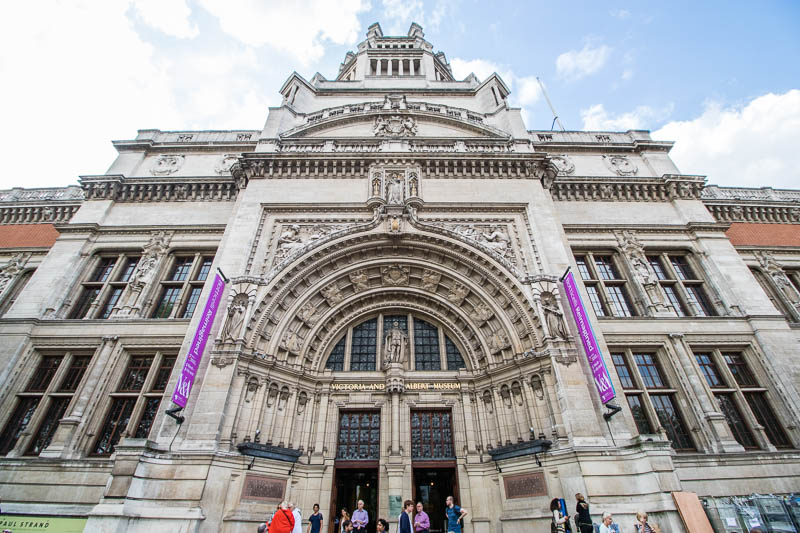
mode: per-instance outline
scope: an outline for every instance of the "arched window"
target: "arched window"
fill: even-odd
[[[387,333],[393,329],[399,329],[408,341],[404,346],[404,363],[409,370],[432,371],[448,370],[456,371],[467,366],[458,347],[439,325],[407,313],[390,312],[380,314],[350,328],[335,344],[329,354],[324,367],[333,371],[373,371],[380,368],[383,360]]]

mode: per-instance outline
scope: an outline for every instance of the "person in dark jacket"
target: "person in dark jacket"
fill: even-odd
[[[414,533],[414,528],[413,530],[412,523],[411,514],[413,513],[414,505],[413,501],[407,499],[404,503],[403,511],[399,517],[398,533]]]
[[[594,529],[592,520],[590,515],[589,504],[581,493],[577,493],[575,496],[577,501],[576,506],[576,512],[575,521],[580,533],[593,533]]]

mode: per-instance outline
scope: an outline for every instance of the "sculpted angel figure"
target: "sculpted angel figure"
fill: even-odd
[[[384,345],[384,367],[392,363],[403,363],[405,356],[406,347],[408,343],[408,336],[404,331],[399,328],[399,323],[394,320],[392,327],[386,334]]]
[[[388,188],[388,196],[387,200],[389,204],[401,204],[403,201],[403,184],[399,177],[396,175],[392,177]]]
[[[276,255],[280,258],[286,257],[296,250],[302,247],[303,243],[300,236],[300,226],[296,224],[293,224],[283,231],[278,240],[278,249]]]
[[[481,239],[484,245],[490,249],[498,252],[502,254],[505,252],[509,245],[510,239],[507,233],[499,226],[492,226],[489,233],[481,233]]]

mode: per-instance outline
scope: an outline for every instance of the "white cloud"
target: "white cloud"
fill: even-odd
[[[595,73],[599,71],[606,63],[611,53],[611,48],[605,45],[600,46],[596,48],[590,48],[590,44],[586,44],[581,51],[572,50],[559,55],[556,61],[557,74],[561,78],[574,81]]]
[[[629,18],[631,14],[628,10],[624,9],[619,9],[617,10],[613,10],[610,12],[611,16],[617,18],[621,19],[625,19]]]
[[[191,10],[184,0],[134,0],[134,6],[137,14],[144,23],[170,36],[181,38],[195,38],[199,33],[198,27],[189,21]]]
[[[430,10],[426,10],[424,0],[380,0],[383,7],[383,20],[386,24],[384,31],[386,35],[405,35],[411,23],[415,22],[421,25],[424,31],[438,31],[441,22],[448,13],[452,11],[453,0],[436,0]]]
[[[632,111],[615,116],[610,115],[604,108],[603,104],[597,104],[581,111],[581,117],[583,121],[583,129],[590,131],[625,131],[629,129],[651,129],[653,125],[666,119],[674,109],[672,103],[659,109],[648,106],[638,106]]]
[[[254,47],[268,46],[291,55],[303,65],[309,65],[323,56],[325,40],[339,45],[353,43],[358,39],[362,26],[358,19],[358,14],[370,10],[369,0],[342,0],[338,2],[323,0],[299,0],[295,2],[261,2],[257,0],[199,0],[201,5],[219,20],[222,30],[247,45]]]
[[[702,114],[693,120],[671,122],[653,133],[653,138],[676,141],[670,155],[683,172],[707,175],[710,183],[756,187],[765,186],[796,188],[800,187],[800,167],[797,163],[798,137],[800,130],[800,90],[795,89],[782,94],[767,94],[756,98],[743,106],[726,108],[716,102],[709,103]]]
[[[625,69],[622,74],[621,76],[622,80],[627,81],[633,78],[634,73],[632,69]]]

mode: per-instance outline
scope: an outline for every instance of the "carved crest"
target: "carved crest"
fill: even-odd
[[[626,156],[622,155],[610,155],[612,156],[603,155],[603,159],[607,167],[618,175],[621,176],[629,176],[636,175],[638,168],[635,163]]]
[[[409,116],[392,115],[388,117],[382,116],[377,116],[373,127],[373,131],[376,136],[389,137],[414,136],[417,132],[417,127],[415,119]]]
[[[384,284],[392,286],[407,285],[409,280],[409,267],[394,265],[386,267],[383,267],[381,271]]]
[[[224,154],[220,159],[215,166],[214,170],[217,174],[221,175],[225,175],[230,174],[231,167],[238,162],[238,156],[231,154]]]
[[[568,175],[572,174],[575,170],[575,166],[571,159],[566,155],[560,155],[549,158],[558,171],[558,175]]]
[[[150,170],[151,175],[162,176],[170,175],[178,171],[183,165],[185,157],[183,155],[163,154],[156,157]]]

